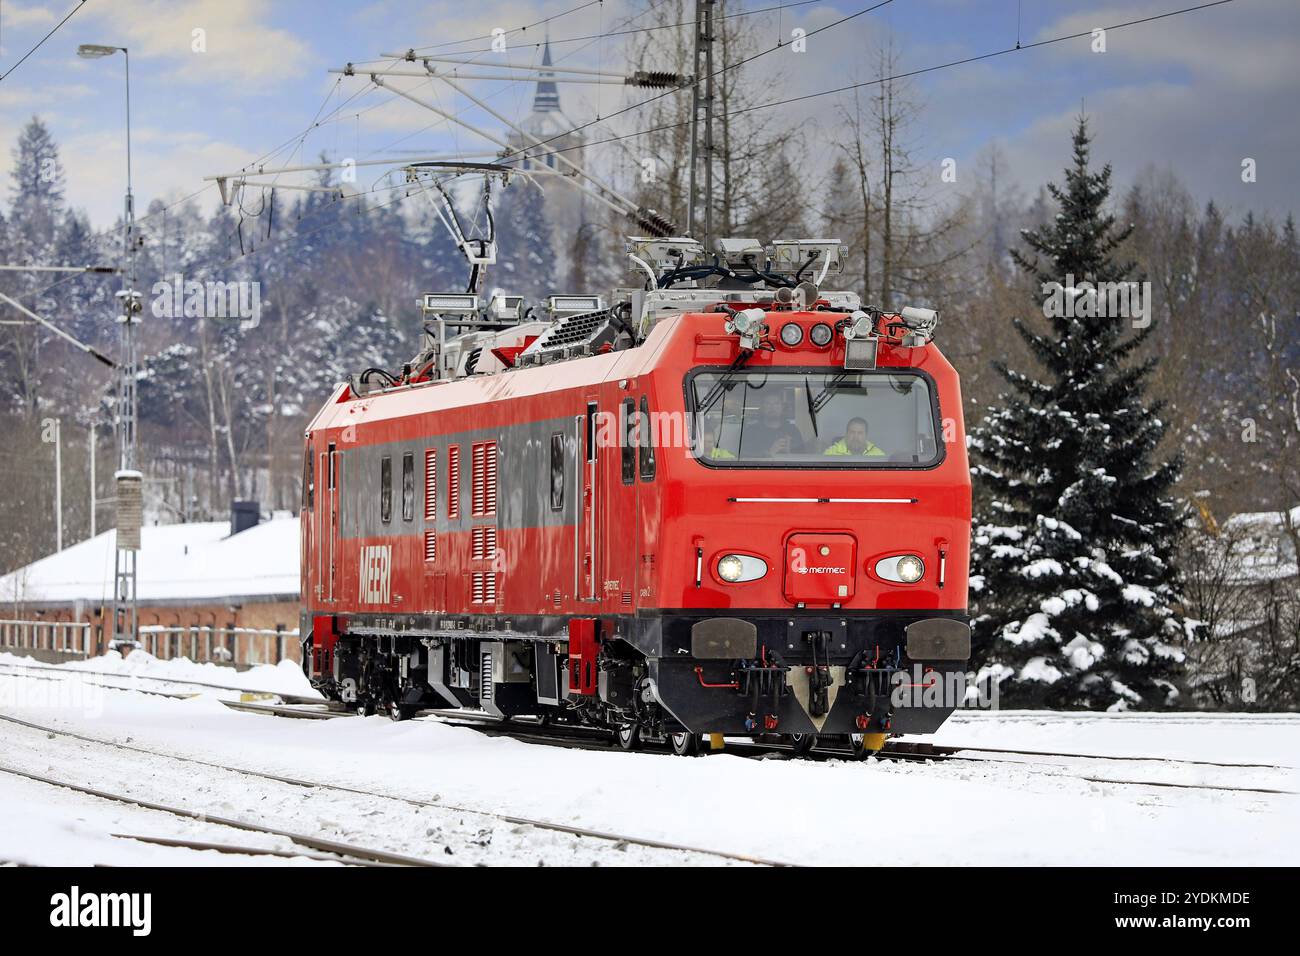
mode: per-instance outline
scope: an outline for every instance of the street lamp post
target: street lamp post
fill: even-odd
[[[121,354],[118,385],[118,469],[115,475],[116,493],[116,529],[115,584],[112,619],[114,640],[134,644],[138,635],[138,619],[136,593],[137,577],[136,571],[142,524],[142,474],[137,469],[137,372],[135,326],[141,321],[141,295],[136,289],[136,246],[131,162],[129,52],[126,47],[84,44],[77,48],[78,57],[96,59],[123,52],[125,61],[126,105],[127,183],[124,204],[124,235],[123,248],[125,288],[117,293],[121,311],[118,317]]]

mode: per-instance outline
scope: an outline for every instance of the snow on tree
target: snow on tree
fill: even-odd
[[[1170,705],[1178,695],[1173,682],[1184,656],[1179,645],[1192,626],[1179,612],[1178,572],[1171,562],[1185,514],[1169,495],[1182,467],[1180,457],[1160,461],[1155,453],[1165,431],[1158,403],[1145,404],[1146,381],[1156,362],[1134,357],[1154,327],[1112,312],[1100,298],[1089,300],[1085,284],[1135,282],[1134,266],[1114,258],[1128,234],[1107,211],[1111,169],[1090,169],[1088,124],[1081,118],[1073,136],[1073,165],[1065,171],[1065,185],[1048,187],[1059,212],[1048,225],[1021,233],[1030,253],[1012,252],[1016,263],[1048,293],[1059,283],[1078,309],[1048,309],[1048,331],[1017,319],[1013,324],[1046,373],[1038,377],[998,365],[1011,390],[970,435],[978,497],[972,556],[977,677],[997,682],[1004,705],[1125,709]]]
[[[65,179],[57,145],[45,124],[35,115],[23,128],[12,151],[13,164],[10,187],[10,209],[5,236],[3,261],[27,264],[56,265],[60,236],[65,217],[64,197]],[[40,404],[48,356],[42,354],[53,335],[46,330],[30,324],[7,326],[0,338],[0,360],[3,364],[4,393],[9,405],[33,414]],[[58,303],[53,297],[33,295],[51,283],[48,274],[21,272],[5,274],[2,287],[6,294],[28,298],[27,306],[49,313]]]
[[[493,210],[498,250],[497,265],[489,267],[488,282],[491,287],[499,287],[508,294],[524,295],[534,302],[556,292],[555,260],[550,224],[546,214],[544,197],[539,187],[530,181],[521,178],[513,181]]]

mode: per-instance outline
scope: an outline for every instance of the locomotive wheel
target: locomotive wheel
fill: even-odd
[[[641,728],[639,724],[633,723],[619,725],[617,732],[618,742],[622,750],[629,751],[641,749]]]
[[[404,721],[412,718],[416,712],[416,708],[412,706],[393,702],[389,704],[388,715],[392,721]]]
[[[674,754],[681,756],[696,756],[700,754],[701,735],[692,733],[675,733],[670,735],[670,743]]]
[[[788,742],[790,746],[792,754],[796,756],[802,756],[808,754],[815,746],[817,742],[817,735],[812,733],[788,734]]]
[[[848,734],[850,749],[854,759],[863,759],[879,752],[884,746],[887,735],[879,733],[875,734]]]

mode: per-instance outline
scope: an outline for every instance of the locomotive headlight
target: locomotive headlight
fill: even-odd
[[[901,580],[906,583],[914,583],[922,578],[924,571],[924,564],[919,557],[912,555],[906,555],[899,559],[896,569]]]
[[[780,338],[783,344],[792,348],[797,346],[802,342],[804,335],[802,327],[798,323],[790,322],[781,327]]]
[[[744,571],[743,563],[738,555],[726,555],[718,561],[718,574],[723,580],[734,583],[740,581]]]
[[[833,332],[831,327],[824,323],[817,323],[810,330],[809,337],[813,344],[819,347],[825,347],[830,343],[833,337]]]
[[[718,577],[722,580],[729,583],[737,583],[755,580],[763,577],[768,570],[766,562],[759,558],[748,555],[732,554],[727,554],[719,558],[716,566]]]
[[[909,584],[918,582],[924,576],[925,566],[921,558],[915,555],[907,554],[883,558],[876,562],[875,573],[885,580]]]

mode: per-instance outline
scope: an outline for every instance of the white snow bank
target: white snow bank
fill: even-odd
[[[117,651],[110,651],[102,656],[58,665],[60,669],[75,671],[108,672],[126,677],[151,678],[183,681],[188,680],[234,688],[247,691],[319,697],[296,662],[285,660],[276,665],[256,665],[245,671],[210,663],[195,663],[186,658],[160,659],[145,651],[136,649],[124,657]],[[11,666],[25,666],[35,663],[31,659],[0,652],[0,661]]]

